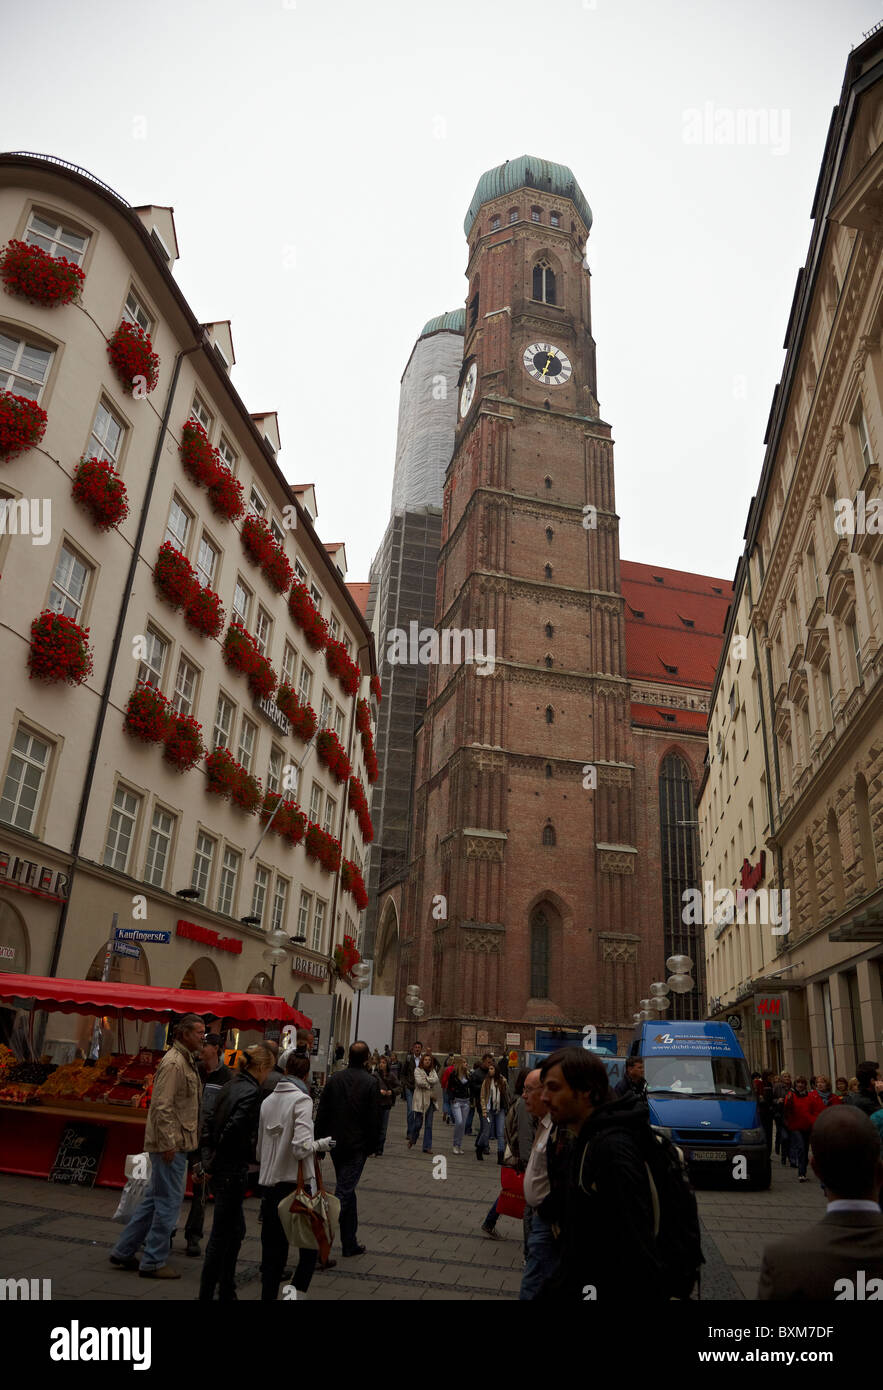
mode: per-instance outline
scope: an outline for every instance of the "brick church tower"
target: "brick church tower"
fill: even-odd
[[[494,644],[493,672],[456,659],[430,668],[426,715],[417,736],[410,872],[402,902],[398,999],[408,983],[419,983],[426,1006],[418,1036],[438,1051],[503,1047],[506,1034],[519,1034],[520,1047],[533,1047],[536,1028],[591,1024],[625,1042],[638,996],[660,965],[647,942],[634,892],[636,855],[627,677],[611,430],[599,415],[585,245],[593,216],[569,168],[524,156],[482,175],[466,217],[468,294],[455,445],[445,482],[435,617],[436,629],[469,631]],[[417,1025],[406,1020],[402,1001],[395,1045],[406,1044]]]

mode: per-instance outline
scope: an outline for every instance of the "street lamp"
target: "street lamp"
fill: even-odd
[[[357,991],[357,1007],[355,1023],[355,1034],[357,1040],[358,1034],[360,1012],[361,992],[369,985],[371,972],[370,966],[365,961],[361,961],[352,967],[351,976],[352,988]]]
[[[268,948],[262,954],[263,958],[271,967],[271,988],[275,993],[275,974],[277,966],[286,959],[287,953],[283,946],[288,940],[287,934],[277,927],[267,934]]]

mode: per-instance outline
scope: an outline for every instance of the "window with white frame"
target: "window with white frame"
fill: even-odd
[[[339,706],[335,708],[334,730],[339,740],[343,741],[344,731],[344,712]]]
[[[180,657],[175,682],[173,701],[173,706],[178,714],[188,716],[192,714],[196,695],[198,672],[196,667],[182,653]]]
[[[307,583],[308,575],[300,560],[296,558],[294,562],[294,568],[296,576],[302,583]]]
[[[240,739],[238,759],[243,768],[250,774],[252,768],[257,729],[256,725],[245,716],[243,716],[240,734]]]
[[[283,657],[281,669],[283,682],[290,686],[293,684],[296,661],[296,651],[290,642],[286,641],[284,645]]]
[[[5,333],[0,333],[0,389],[21,396],[38,403],[47,379],[53,355],[53,351]]]
[[[14,738],[0,806],[0,821],[26,831],[32,830],[46,773],[49,765],[50,745],[24,726],[18,726]]]
[[[327,690],[323,688],[319,720],[319,728],[329,728],[333,705],[333,699]]]
[[[163,678],[165,658],[170,645],[152,629],[148,628],[145,638],[146,653],[139,666],[138,680],[150,684],[159,690]]]
[[[324,930],[326,906],[326,902],[316,898],[311,946],[313,952],[323,953],[324,947]]]
[[[225,695],[221,693],[218,698],[213,732],[214,744],[215,748],[224,749],[229,749],[235,706]]]
[[[88,445],[90,456],[115,465],[119,459],[124,432],[124,425],[102,399],[98,405]]]
[[[24,239],[28,244],[38,246],[52,256],[67,259],[78,266],[82,265],[89,239],[88,236],[65,225],[54,217],[32,211],[29,217]]]
[[[108,829],[103,864],[120,872],[127,873],[130,851],[136,825],[140,798],[126,787],[119,785],[116,789]]]
[[[57,564],[49,596],[48,606],[53,612],[61,614],[76,622],[80,620],[89,573],[89,570],[83,560],[64,542]]]
[[[297,800],[299,787],[300,769],[296,764],[291,763],[287,765],[287,776],[289,784],[285,789],[290,799]]]
[[[150,334],[152,327],[152,319],[134,292],[130,290],[127,296],[123,312],[123,317],[134,325],[139,326],[145,333]]]
[[[312,681],[312,672],[304,660],[302,661],[298,685],[298,695],[301,703],[309,703]]]
[[[205,404],[199,395],[195,393],[191,409],[191,415],[203,428],[208,433],[211,428],[213,417]]]
[[[310,800],[309,817],[311,821],[318,824],[320,819],[321,813],[323,793],[323,789],[319,783],[314,781],[312,784]]]
[[[310,584],[310,594],[313,600],[315,607],[320,611],[323,600],[323,596],[321,592],[315,584]]]
[[[857,685],[862,685],[864,681],[863,667],[860,641],[857,626],[854,618],[847,626],[847,630],[853,666],[853,671]]]
[[[191,883],[191,887],[198,892],[200,902],[207,906],[209,888],[216,846],[216,840],[201,830],[198,834],[194,859]]]
[[[244,627],[248,627],[248,620],[252,595],[239,578],[235,585],[232,606],[234,616]]]
[[[325,832],[333,834],[334,824],[334,818],[337,804],[335,799],[328,794],[325,801],[325,812],[322,827]]]
[[[251,910],[251,915],[263,920],[270,877],[270,871],[259,863],[256,867]]]
[[[278,794],[281,790],[281,779],[283,760],[282,750],[276,745],[272,745],[270,753],[267,776],[267,786],[270,791]]]
[[[560,214],[554,211],[550,213],[550,225],[557,227],[560,226]]]
[[[271,622],[268,612],[259,606],[256,620],[254,638],[259,651],[266,656],[271,632]]]
[[[169,543],[183,554],[185,552],[192,518],[190,513],[184,506],[178,496],[174,495],[171,502],[168,521],[164,541]]]
[[[218,452],[222,460],[230,470],[231,472],[235,471],[235,467],[238,457],[236,452],[225,435],[222,434],[218,446]]]
[[[285,534],[281,526],[277,523],[275,519],[272,519],[270,523],[270,530],[272,535],[280,546],[284,546]]]
[[[219,912],[229,915],[233,914],[241,856],[238,852],[225,846],[220,875],[217,908]]]
[[[332,613],[328,621],[329,632],[331,637],[335,641],[339,639],[340,625],[336,615]]]
[[[303,936],[305,941],[308,940],[308,931],[310,919],[312,903],[312,895],[302,889],[300,897],[300,901],[298,915],[297,934]]]
[[[197,576],[201,585],[207,588],[213,588],[218,558],[218,551],[204,534],[200,541],[196,566]]]
[[[171,854],[171,848],[175,819],[171,813],[160,807],[154,807],[152,822],[148,843],[144,877],[147,883],[160,888],[164,887],[166,874]]]
[[[283,929],[286,916],[289,884],[287,880],[277,874],[273,898],[272,921],[272,928],[277,931]]]
[[[866,471],[875,464],[870,442],[868,429],[861,399],[860,399],[857,413],[855,418],[855,422],[858,435],[863,466]]]
[[[344,634],[342,640],[344,648],[347,654],[351,656],[353,645],[352,640],[348,635]]]
[[[248,508],[254,515],[260,518],[263,517],[267,509],[267,504],[256,487],[252,486],[249,499]]]

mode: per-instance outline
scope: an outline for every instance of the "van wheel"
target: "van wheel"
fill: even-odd
[[[772,1168],[769,1160],[764,1167],[759,1170],[752,1178],[749,1184],[750,1190],[768,1190],[771,1185]]]

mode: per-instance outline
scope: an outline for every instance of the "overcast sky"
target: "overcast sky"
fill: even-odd
[[[316,482],[321,536],[347,542],[350,580],[364,579],[388,518],[401,372],[424,321],[466,301],[464,216],[481,172],[524,153],[570,165],[595,215],[588,246],[602,416],[613,426],[622,557],[732,578],[763,456],[762,443],[797,270],[806,257],[813,192],[848,53],[883,15],[874,0],[669,0],[442,0],[209,0],[155,0],[148,6],[124,0],[36,0],[3,13],[3,145],[58,156],[85,167],[133,203],[173,204],[181,253],[175,275],[200,320],[231,319],[237,362],[232,378],[250,410],[278,409],[283,448],[279,460],[290,482]]]

